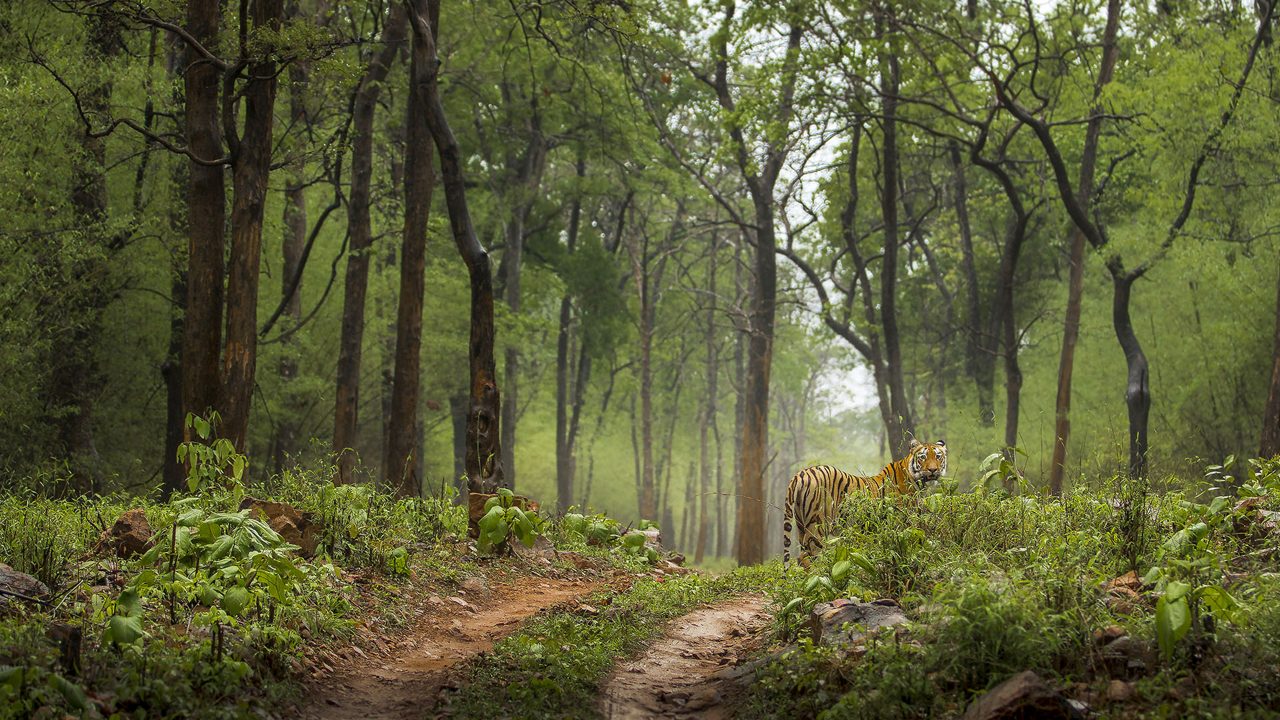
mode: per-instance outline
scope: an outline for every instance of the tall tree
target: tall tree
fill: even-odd
[[[371,187],[375,113],[382,87],[391,65],[405,40],[406,13],[402,5],[395,3],[383,29],[383,45],[370,59],[355,94],[352,111],[353,117],[351,188],[348,204],[349,255],[345,278],[341,334],[336,385],[333,448],[338,457],[338,472],[334,482],[351,483],[356,460],[360,376],[370,253],[373,238],[371,222]]]
[[[441,177],[454,240],[468,270],[471,289],[469,357],[470,389],[467,425],[466,469],[471,491],[492,492],[504,482],[500,450],[500,397],[496,378],[493,280],[489,257],[477,238],[468,207],[460,146],[448,122],[438,88],[439,60],[435,36],[438,29],[440,0],[406,0],[415,38],[421,41],[413,46],[418,59],[414,81],[423,94],[429,129],[440,156]]]
[[[1277,283],[1276,320],[1272,368],[1266,404],[1264,410],[1260,449],[1260,456],[1266,458],[1280,455],[1280,278]]]
[[[387,457],[385,464],[387,480],[400,496],[418,495],[421,485],[421,460],[414,451],[419,420],[420,350],[421,345],[427,226],[434,184],[431,135],[426,123],[426,101],[422,88],[413,80],[419,76],[417,64],[427,59],[421,51],[422,38],[416,33],[412,41],[413,51],[410,63],[410,88],[406,121],[407,135],[404,175],[405,213],[401,258],[400,291],[397,317],[395,367],[391,411],[389,420]]]

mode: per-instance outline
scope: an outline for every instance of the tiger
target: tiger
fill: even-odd
[[[863,490],[880,496],[913,494],[947,473],[947,450],[944,440],[928,444],[911,439],[908,456],[888,464],[875,476],[855,476],[829,465],[812,466],[798,472],[789,482],[785,501],[783,530],[784,564],[790,563],[792,520],[798,518],[797,527],[801,549],[798,561],[802,567],[808,567],[812,557],[821,550],[827,526],[834,521],[842,500],[851,490]]]

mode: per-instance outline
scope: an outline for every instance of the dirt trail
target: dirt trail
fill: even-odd
[[[664,635],[639,656],[620,665],[606,682],[601,697],[600,712],[604,717],[619,720],[650,718],[731,718],[734,697],[740,686],[734,682],[749,670],[742,665],[748,654],[763,642],[762,632],[768,622],[764,597],[742,596],[695,611],[672,621]]]
[[[602,579],[563,579],[523,576],[511,583],[495,587],[483,598],[468,594],[469,602],[458,597],[434,597],[414,628],[397,637],[381,656],[364,653],[328,676],[311,683],[297,716],[313,720],[338,720],[372,718],[423,718],[434,706],[452,668],[476,654],[491,649],[495,642],[514,632],[524,620],[545,609],[581,598],[605,586]]]

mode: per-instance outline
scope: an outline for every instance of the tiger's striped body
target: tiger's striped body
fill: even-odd
[[[801,548],[798,560],[802,566],[808,567],[809,559],[821,550],[824,536],[837,515],[841,502],[852,491],[864,491],[881,497],[913,494],[929,482],[935,481],[946,472],[947,452],[945,442],[923,444],[913,440],[908,456],[887,465],[876,476],[855,476],[829,465],[812,466],[797,473],[789,482],[784,510],[784,563],[789,562],[793,518],[795,522]]]

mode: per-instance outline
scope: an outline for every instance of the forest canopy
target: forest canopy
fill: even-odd
[[[947,438],[953,478],[976,484],[981,460],[1003,450],[1034,485],[1056,491],[1084,476],[1178,477],[1225,458],[1280,453],[1280,204],[1280,81],[1273,2],[808,2],[754,3],[245,0],[15,0],[0,10],[0,484],[58,494],[182,491],[186,471],[175,454],[194,417],[217,412],[216,432],[248,457],[251,482],[296,465],[333,467],[336,481],[373,480],[404,495],[440,495],[460,480],[510,487],[563,510],[576,505],[659,522],[681,548],[756,562],[775,550],[782,494],[795,471],[820,462],[871,475],[917,439]]]

